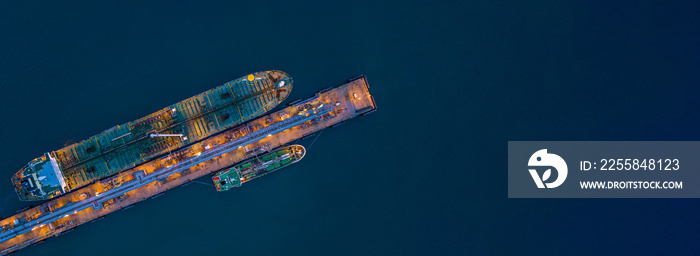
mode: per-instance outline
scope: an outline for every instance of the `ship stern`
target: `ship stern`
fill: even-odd
[[[50,199],[65,193],[67,186],[56,160],[47,153],[31,161],[17,172],[12,178],[12,182],[19,199],[23,201],[34,201]]]

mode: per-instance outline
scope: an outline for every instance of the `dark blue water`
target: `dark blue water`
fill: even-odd
[[[189,4],[161,3],[0,3],[0,181],[0,215],[10,215],[27,204],[17,201],[9,178],[33,157],[88,137],[114,125],[130,121],[232,79],[260,70],[281,69],[294,76],[295,86],[289,100],[305,98],[326,87],[338,85],[351,75],[366,74],[380,111],[323,133],[302,162],[227,193],[216,193],[213,187],[197,184],[171,190],[163,196],[143,203],[40,245],[20,251],[17,255],[306,255],[367,254],[378,255],[519,254],[698,253],[699,200],[515,200],[507,199],[506,152],[508,140],[700,140],[698,89],[700,82],[700,7],[697,1],[666,1],[629,3],[494,2],[481,4],[461,1],[346,1],[342,3],[255,1],[247,3]]]

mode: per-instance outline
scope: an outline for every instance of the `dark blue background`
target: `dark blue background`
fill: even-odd
[[[248,3],[178,4],[169,1],[150,3],[28,3],[0,2],[0,181],[0,215],[10,215],[27,204],[17,201],[9,178],[27,162],[43,153],[83,139],[112,126],[132,120],[227,81],[259,70],[280,69],[292,74],[296,83],[290,100],[308,97],[320,89],[341,84],[347,77],[366,74],[380,111],[324,132],[300,163],[228,193],[216,193],[212,187],[196,184],[180,188],[62,236],[21,251],[17,255],[198,255],[225,254],[247,255],[342,254],[488,254],[697,253],[699,201],[666,199],[656,200],[533,200],[507,199],[507,140],[698,140],[697,100],[700,68],[700,7],[697,1],[617,2],[507,2],[419,1],[379,2],[375,1],[311,2],[252,1]]]

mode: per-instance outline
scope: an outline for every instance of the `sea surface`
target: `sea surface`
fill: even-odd
[[[696,199],[507,199],[507,140],[700,140],[700,49],[700,2],[694,1],[263,1],[203,3],[97,1],[75,2],[3,1],[0,10],[0,215],[9,216],[30,203],[19,202],[9,179],[31,159],[152,112],[233,79],[261,70],[280,69],[294,77],[294,89],[287,101],[307,98],[323,88],[340,85],[349,77],[366,74],[379,111],[324,131],[320,137],[302,141],[309,151],[301,162],[226,193],[217,193],[205,176],[196,184],[170,190],[157,199],[149,200],[39,245],[19,251],[16,255],[465,255],[588,254],[698,254],[700,233],[700,202]]]

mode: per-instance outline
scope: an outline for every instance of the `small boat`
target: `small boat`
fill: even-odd
[[[228,190],[234,187],[240,187],[243,183],[272,172],[297,162],[303,158],[305,154],[305,148],[300,145],[293,145],[280,148],[266,154],[250,158],[228,169],[215,173],[212,178],[216,188],[219,192]]]

